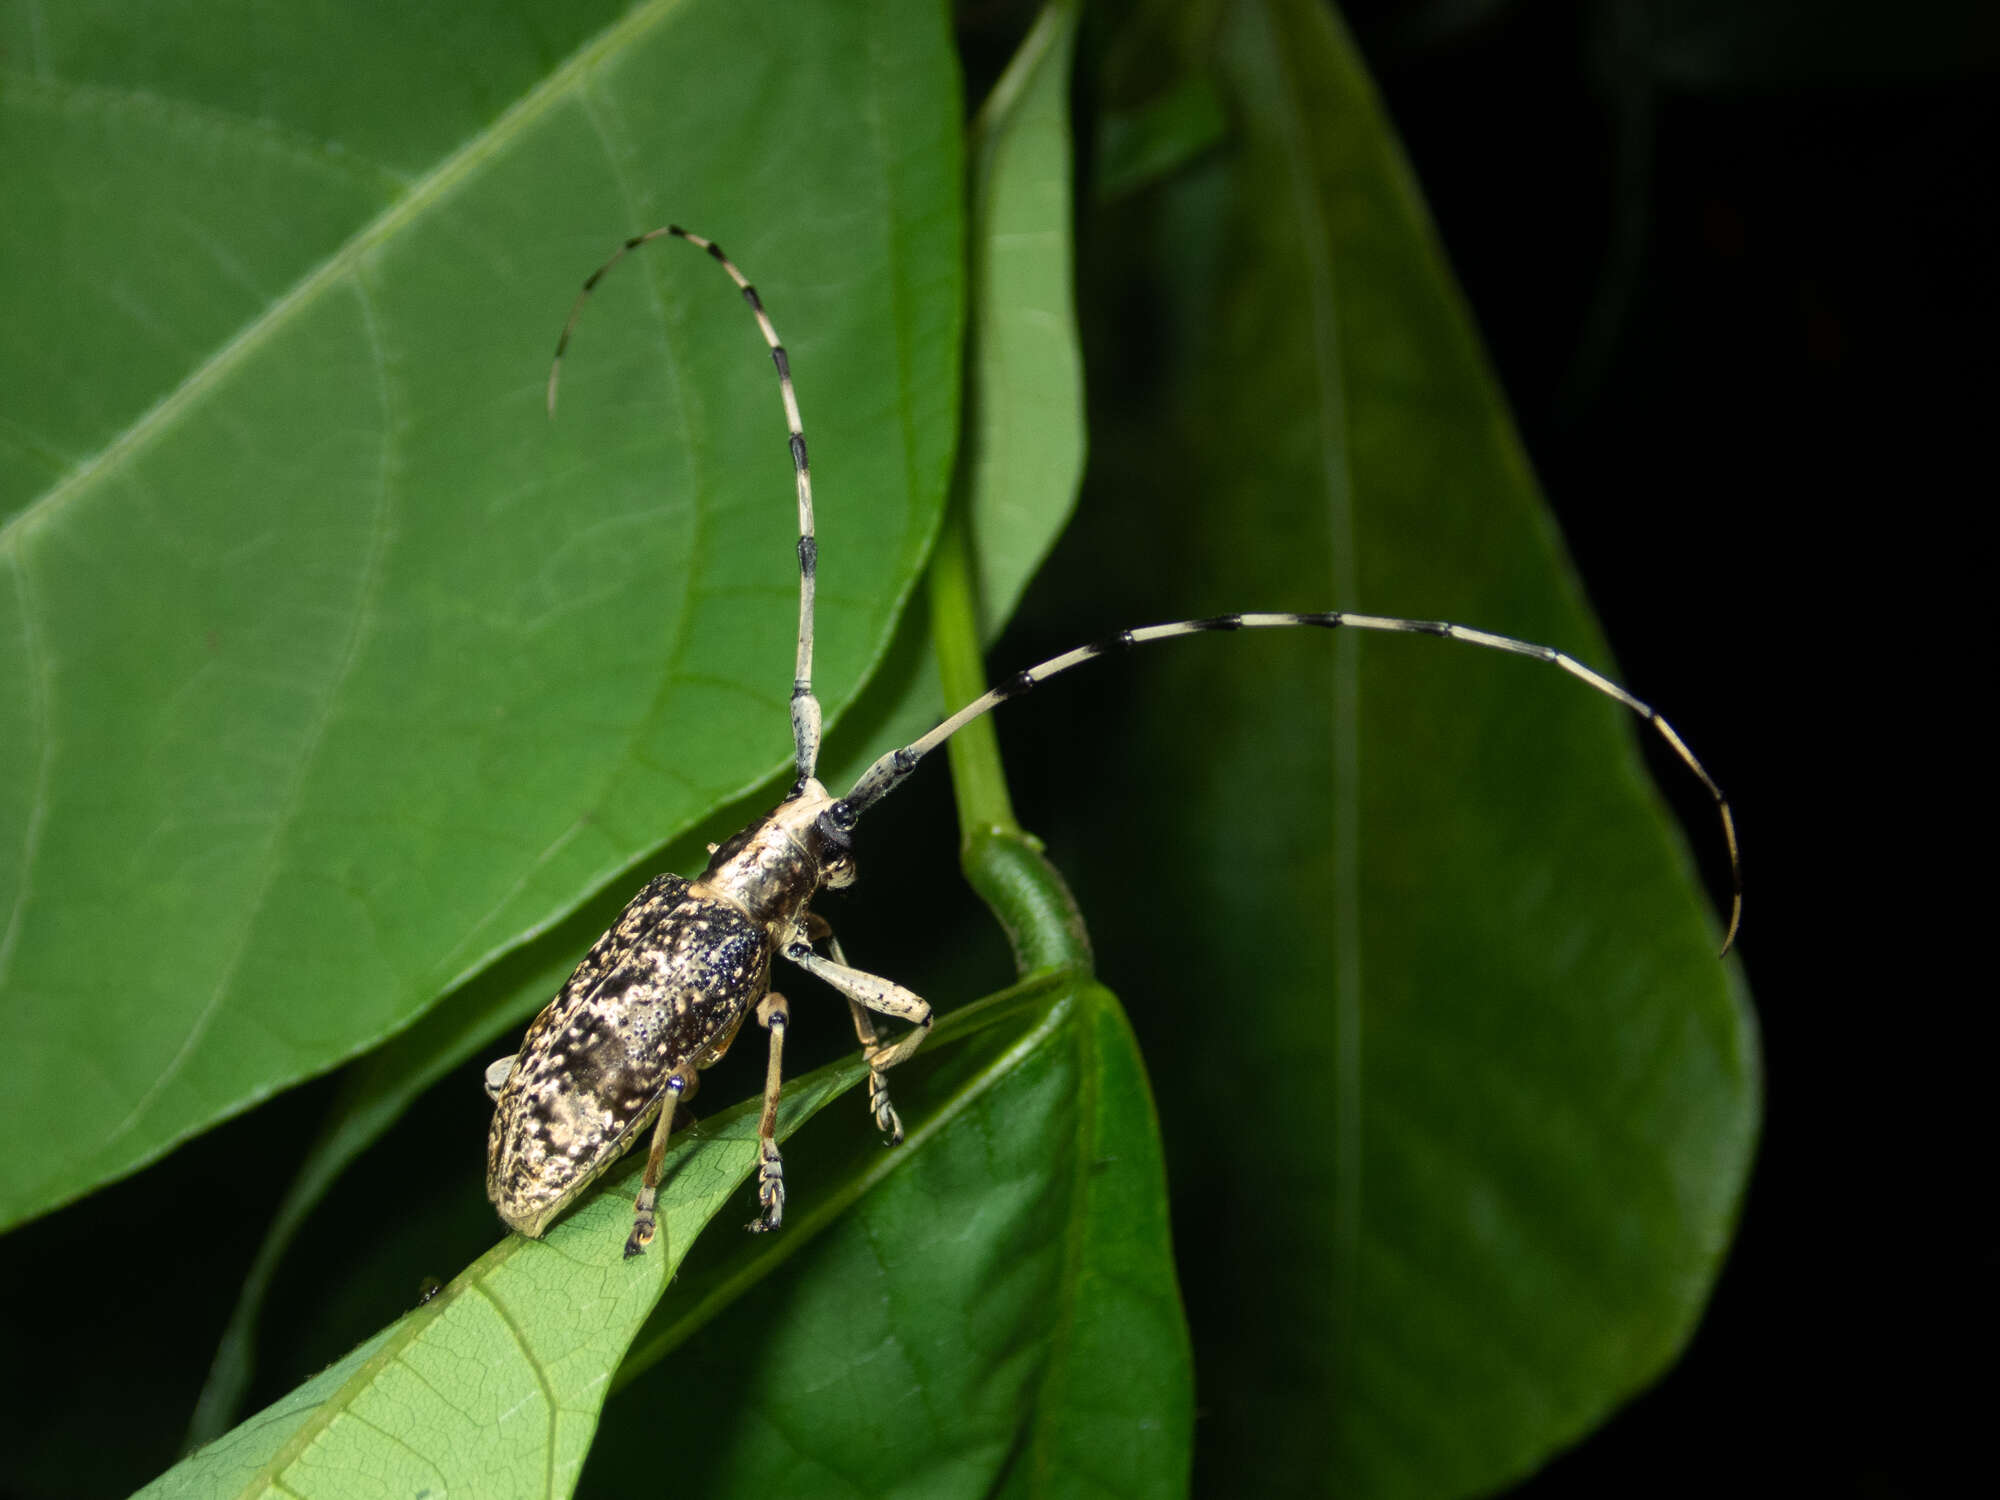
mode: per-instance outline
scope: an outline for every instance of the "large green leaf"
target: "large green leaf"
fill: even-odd
[[[1069,517],[1083,460],[1080,361],[1071,302],[1068,83],[1076,7],[1052,6],[1029,35],[972,126],[969,406],[978,421],[962,457],[960,491],[977,532],[983,637],[989,641]],[[281,1205],[243,1287],[192,1425],[192,1438],[206,1442],[230,1426],[249,1381],[261,1304],[290,1242],[341,1171],[399,1117],[416,1095],[466,1061],[504,1027],[521,1024],[558,987],[575,956],[629,893],[622,883],[503,966],[462,987],[419,1023],[358,1064]],[[845,786],[882,750],[917,737],[943,708],[922,639],[922,619],[907,618],[879,676],[826,748],[827,781]],[[654,867],[690,870],[700,866],[704,840],[723,838],[750,815],[738,805],[661,855]],[[782,793],[774,784],[750,801],[759,810]]]
[[[510,1234],[440,1293],[278,1404],[191,1456],[143,1492],[160,1496],[235,1495],[342,1496],[357,1493],[361,1478],[400,1494],[470,1488],[483,1495],[555,1495],[569,1492],[588,1452],[611,1373],[701,1229],[743,1182],[757,1161],[757,1108],[747,1104],[682,1135],[665,1166],[674,1190],[665,1196],[656,1253],[629,1261],[622,1255],[632,1184],[645,1159],[636,1156],[540,1242]],[[860,1075],[859,1060],[793,1083],[785,1101],[780,1133],[787,1135]]]
[[[1188,1465],[1189,1359],[1167,1246],[1156,1126],[1139,1059],[1115,1000],[1095,987],[1067,981],[950,1018],[896,1085],[912,1134],[901,1150],[886,1154],[859,1115],[788,1148],[794,1192],[785,1234],[749,1242],[728,1235],[704,1250],[709,1265],[676,1283],[634,1365],[650,1366],[791,1256],[783,1301],[801,1335],[743,1346],[736,1371],[718,1369],[712,1340],[699,1351],[714,1410],[648,1400],[646,1382],[624,1402],[644,1473],[672,1434],[719,1477],[812,1492],[824,1467],[877,1476],[864,1487],[988,1488],[1004,1475],[1039,1491],[1082,1483],[1108,1493],[1153,1494],[1178,1488]],[[973,348],[975,407],[991,432],[993,403],[1040,403],[1044,416],[1004,463],[967,458],[960,490],[971,512],[1014,549],[980,570],[989,587],[1012,595],[1072,500],[1080,443],[1072,325],[1067,314],[1066,193],[1047,187],[1067,177],[1066,77],[1076,8],[1060,5],[1043,18],[973,131],[981,161],[972,232],[1017,264],[977,278],[980,328],[1006,332]],[[488,1401],[472,1409],[457,1440],[436,1421],[404,1421],[398,1368],[432,1346],[452,1347],[471,1365],[535,1372],[482,1309],[513,1253],[503,1245],[445,1294],[458,1305],[473,1287],[481,1296],[433,1328],[422,1311],[345,1362],[340,1382],[321,1378],[206,1450],[163,1482],[178,1491],[247,1493],[266,1483],[308,1483],[301,1462],[354,1472],[419,1459],[429,1479],[449,1478],[453,1455],[503,1435]],[[511,962],[505,984],[471,986],[365,1067],[287,1205],[280,1241],[335,1169],[395,1111],[396,1101],[480,1034],[465,1019],[524,989],[543,995],[551,976]],[[543,1445],[501,1443],[511,1457],[480,1477],[487,1487],[566,1490],[582,1427],[659,1282],[639,1274],[636,1299],[591,1311],[592,1343],[564,1361],[565,1380],[591,1402]],[[927,1431],[857,1387],[853,1407],[836,1411],[822,1394],[870,1308],[891,1351],[921,1352]],[[803,1467],[769,1473],[770,1445],[722,1421],[752,1384],[784,1401],[804,1390],[827,1432]],[[558,1329],[580,1315],[564,1282],[510,1282],[504,1298],[515,1326]],[[665,1192],[681,1237],[716,1210],[714,1194],[684,1189],[685,1168]],[[556,1232],[588,1259],[607,1247],[595,1205]],[[1033,1026],[955,1049],[955,1037],[1015,1012],[1034,1001]],[[874,1286],[852,1264],[857,1244],[878,1260]],[[700,1133],[740,1136],[741,1110]],[[1071,399],[1051,401],[1048,372],[1067,375]],[[913,735],[904,704],[886,716],[888,727]],[[623,1214],[629,1170],[605,1196]],[[1025,177],[1031,202],[998,214],[989,205],[1020,199]],[[991,1286],[990,1266],[1007,1267],[1004,1292]],[[665,1391],[686,1385],[677,1361]],[[967,1297],[981,1304],[966,1335]],[[1022,268],[1015,241],[1037,251]],[[818,1083],[793,1085],[816,1104]]]
[[[937,6],[805,7],[776,27],[746,7],[689,0],[518,17],[345,7],[337,24],[259,7],[8,12],[5,151],[6,527],[0,534],[0,982],[9,1034],[0,1119],[23,1150],[0,1173],[0,1220],[41,1213],[406,1025],[440,994],[782,763],[792,620],[790,473],[772,375],[746,311],[714,267],[674,245],[608,280],[578,333],[554,430],[539,410],[547,350],[576,281],[625,234],[672,217],[715,234],[756,277],[793,351],[821,497],[820,691],[836,713],[884,648],[934,527],[953,439],[961,276],[957,86]]]
[[[1185,1280],[1201,1345],[1204,1473],[1214,1488],[1440,1494],[1494,1487],[1581,1431],[1659,1368],[1685,1333],[1725,1242],[1755,1115],[1754,1051],[1740,999],[1706,953],[1709,924],[1611,707],[1552,674],[1432,642],[1262,637],[1164,647],[1005,711],[1024,761],[1082,800],[1081,825],[1041,811],[1083,883],[1103,964],[1128,995],[1163,1092]],[[1458,616],[1551,639],[1602,661],[1397,156],[1338,35],[1307,7],[1230,7],[1214,85],[1165,79],[1185,99],[1222,98],[1233,135],[1194,170],[1171,171],[1208,133],[1183,129],[1125,180],[1163,183],[1093,222],[1084,304],[1095,317],[1096,481],[1060,574],[1083,604],[1039,590],[1002,668],[1135,620],[1228,608],[1341,604]],[[704,1235],[639,1347],[672,1354],[614,1402],[584,1483],[622,1489],[678,1481],[691,1453],[702,1485],[927,1490],[926,1452],[951,1455],[940,1483],[1056,1489],[1033,1464],[992,1462],[1076,1444],[1115,1463],[1111,1493],[1171,1490],[1186,1431],[1150,1157],[1109,1003],[1081,990],[981,1097],[906,1157],[880,1150],[852,1098],[787,1142],[797,1209],[785,1235]],[[563,928],[478,976],[525,1008],[590,934]],[[899,1090],[911,1123],[945,1114],[972,1041],[919,1056]],[[1050,1273],[1044,1240],[1099,1241],[1106,1212],[1135,1231],[1065,1265],[1110,1267],[1095,1279]],[[1127,1281],[1152,1287],[1112,1340],[1072,1336]],[[384,1346],[376,1343],[266,1416],[282,1422],[318,1406]],[[864,907],[896,854],[886,822],[866,830]],[[1006,1305],[1020,1344],[979,1321],[986,1296],[1012,1296],[1011,1271],[1040,1289]],[[907,978],[919,955],[850,940],[857,960]],[[829,443],[799,360],[827,516]],[[586,322],[568,396],[578,396],[594,328],[618,336],[616,315]],[[795,350],[811,335],[755,264]],[[1107,1125],[1078,1105],[1090,1087],[1125,1101]],[[723,299],[713,337],[752,345]],[[757,503],[785,511],[782,455]],[[1165,696],[1149,709],[1119,696],[1129,683]],[[632,279],[683,289],[659,261]],[[942,1361],[907,1381],[911,1348]],[[767,645],[782,674],[789,620]],[[773,404],[746,376],[745,409]],[[1039,1094],[1028,1061],[1058,1080]],[[1116,1274],[1135,1248],[1143,1277]]]
[[[1631,718],[1557,672],[1432,640],[1302,635],[1208,638],[1133,657],[1070,694],[1054,683],[1006,716],[1016,768],[1043,756],[1049,810],[1028,813],[1077,882],[1107,981],[1125,995],[1163,1098],[1178,1247],[1200,1373],[1199,1475],[1216,1491],[1456,1496],[1497,1488],[1580,1436],[1671,1362],[1699,1313],[1727,1245],[1754,1138],[1758,1098],[1755,1037],[1733,967],[1715,962],[1718,926],[1639,760]],[[1096,216],[1087,229],[1094,468],[1075,531],[1021,616],[1035,631],[1022,656],[1139,621],[1230,610],[1344,607],[1468,621],[1560,645],[1608,667],[1406,169],[1344,35],[1307,0],[1243,0],[1210,33],[1175,11],[1167,29],[1221,93],[1235,132],[1223,151]],[[1182,82],[1152,46],[1122,40],[1101,95],[1130,118]]]
[[[586,1494],[623,1494],[656,1472],[664,1443],[682,1481],[706,1494],[777,1496],[1173,1495],[1185,1489],[1192,1415],[1189,1353],[1170,1258],[1157,1128],[1143,1066],[1118,1002],[1100,987],[1062,978],[1030,1031],[946,1051],[896,1085],[923,1137],[887,1154],[863,1132],[820,1128],[796,1137],[787,1157],[809,1197],[786,1236],[761,1240],[747,1255],[713,1239],[699,1247],[642,1355],[679,1351],[617,1396],[583,1479]],[[757,1278],[787,1257],[782,1277]]]
[[[952,1014],[897,1084],[911,1134],[891,1153],[867,1130],[793,1130],[865,1075],[857,1057],[791,1082],[780,1121],[794,1194],[783,1233],[725,1245],[691,1273],[673,1277],[705,1222],[732,1203],[755,1160],[756,1104],[748,1102],[681,1136],[667,1160],[662,1254],[623,1260],[636,1158],[558,1224],[544,1243],[510,1236],[426,1304],[287,1397],[160,1477],[148,1495],[352,1495],[371,1486],[559,1496],[573,1487],[625,1346],[665,1292],[652,1361],[791,1256],[782,1291],[753,1304],[765,1331],[754,1339],[709,1340],[684,1362],[668,1361],[620,1401],[630,1415],[591,1470],[655,1474],[663,1451],[707,1493],[822,1494],[830,1472],[864,1493],[981,1494],[1001,1487],[1151,1496],[1177,1488],[1187,1464],[1188,1362],[1167,1244],[1158,1138],[1143,1069],[1116,1002],[1098,987],[1058,974]],[[771,1441],[770,1424],[808,1424],[816,1435],[803,1449]]]
[[[1068,97],[1079,0],[1046,5],[972,124],[969,178],[972,229],[967,422],[959,470],[977,576],[977,619],[981,640],[990,643],[1070,517],[1081,476],[1085,444],[1081,360],[1073,308],[1072,160]]]
[[[648,1482],[663,1432],[676,1442],[681,1480],[706,1493],[1159,1496],[1184,1490],[1190,1457],[1192,1373],[1176,1281],[1167,1249],[1157,1119],[1128,1023],[1110,993],[1073,978],[1087,948],[1059,880],[1012,825],[993,761],[954,755],[967,873],[1006,926],[1021,965],[1058,964],[1059,1003],[1009,1052],[981,1065],[979,1092],[943,1093],[928,1068],[899,1070],[893,1085],[926,1135],[916,1161],[886,1160],[864,1131],[818,1131],[790,1153],[817,1204],[794,1217],[799,1234],[745,1248],[710,1239],[637,1348],[627,1373],[672,1354],[624,1395],[586,1473],[586,1490],[612,1495]],[[1066,350],[1035,346],[1035,329],[1068,329],[1044,313],[972,348],[969,425],[989,435],[1033,402],[1043,400],[1049,419],[1014,435],[1032,451],[1009,463],[971,443],[961,456],[960,489],[972,519],[954,518],[932,567],[932,612],[941,668],[955,700],[978,673],[978,594],[1007,563],[975,555],[967,538],[1005,529],[1008,517],[1062,508],[1074,479],[1074,404],[1062,402]],[[1077,6],[1047,5],[975,128],[974,243],[1061,235],[1067,199],[1039,190],[1066,135],[1067,63]],[[1001,210],[1018,171],[1037,187],[1043,221]],[[974,333],[1011,321],[1006,305],[990,301]],[[975,276],[976,303],[995,296],[996,278]],[[945,1063],[943,1077],[971,1077],[963,1058]]]

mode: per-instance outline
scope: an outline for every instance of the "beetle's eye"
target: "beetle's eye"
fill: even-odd
[[[845,855],[851,848],[852,814],[846,812],[846,803],[838,802],[815,819],[815,827],[820,839],[823,856],[831,858]]]

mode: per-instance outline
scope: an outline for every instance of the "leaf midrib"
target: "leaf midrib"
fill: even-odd
[[[1058,1310],[1035,1406],[1027,1463],[1031,1493],[1050,1493],[1055,1487],[1049,1441],[1053,1424],[1069,1414],[1062,1394],[1073,1366],[1081,1270],[1084,1261],[1095,1165],[1101,1142],[1102,1065],[1097,1028],[1098,999],[1094,982],[1072,1002],[1071,1039],[1077,1079],[1076,1120],[1071,1152],[1068,1214],[1063,1233],[1063,1270],[1057,1296]]]
[[[894,1172],[915,1160],[946,1128],[1008,1077],[1067,1022],[1077,1024],[1077,997],[1058,993],[1079,976],[1067,971],[1048,971],[952,1012],[937,1024],[930,1041],[932,1049],[959,1044],[1045,1001],[1049,1011],[1007,1049],[955,1090],[945,1105],[910,1131],[898,1149],[878,1155],[867,1168],[842,1183],[804,1214],[788,1217],[785,1237],[744,1262],[710,1288],[682,1314],[642,1345],[636,1340],[613,1378],[614,1394],[666,1356],[808,1244]]]
[[[1336,1299],[1345,1288],[1359,1253],[1362,1071],[1361,1032],[1363,926],[1361,922],[1359,664],[1353,640],[1335,642],[1333,673],[1333,887],[1334,1140],[1333,1153],[1336,1231],[1332,1272]],[[1311,310],[1313,364],[1322,437],[1320,448],[1332,524],[1334,607],[1360,608],[1354,501],[1343,364],[1336,324],[1332,232],[1311,171],[1317,159],[1295,72],[1282,45],[1270,45],[1270,62],[1281,89],[1274,114],[1286,136],[1286,179],[1295,204],[1294,221],[1309,270],[1304,288]],[[1260,5],[1266,43],[1277,43],[1275,17]]]
[[[61,510],[102,475],[170,428],[175,419],[275,337],[298,315],[355,272],[363,258],[436,202],[577,88],[603,58],[627,46],[683,5],[684,0],[649,0],[578,48],[571,57],[485,128],[411,184],[407,192],[312,269],[138,417],[63,478],[0,525],[0,550],[15,549],[41,519]]]

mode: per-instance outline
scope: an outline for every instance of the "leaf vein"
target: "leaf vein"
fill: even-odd
[[[338,709],[341,688],[359,661],[386,570],[384,563],[390,529],[387,516],[393,505],[392,461],[393,428],[384,432],[382,471],[360,575],[356,582],[352,620],[340,662],[329,676],[314,723],[304,737],[287,788],[272,823],[253,897],[240,927],[240,935],[206,1003],[194,1019],[180,1047],[116,1128],[106,1135],[98,1148],[103,1151],[134,1129],[168,1085],[181,1073],[227,1000],[258,929],[258,919],[274,887],[280,847],[299,812],[303,790]],[[374,310],[360,277],[351,282],[381,381],[384,416],[394,410],[384,352]]]
[[[0,932],[0,985],[4,982],[16,947],[24,913],[28,903],[46,815],[53,762],[53,737],[50,731],[51,667],[32,601],[31,588],[24,559],[15,551],[9,559],[17,586],[28,677],[33,686],[32,698],[36,737],[40,746],[34,789],[22,836],[19,883],[4,932]]]
[[[1353,640],[1336,641],[1333,662],[1334,940],[1337,957],[1333,996],[1336,1121],[1333,1148],[1336,1236],[1333,1272],[1335,1299],[1348,1292],[1359,1251],[1358,1232],[1361,1217],[1362,961],[1360,814],[1360,687],[1358,653]],[[1360,603],[1353,492],[1344,380],[1336,308],[1333,234],[1317,184],[1315,142],[1303,116],[1302,89],[1292,56],[1276,36],[1267,5],[1255,8],[1270,65],[1280,82],[1274,114],[1286,136],[1285,165],[1308,274],[1304,280],[1313,331],[1309,343],[1316,380],[1314,395],[1333,551],[1331,561],[1336,599]]]
[[[547,1414],[544,1450],[544,1494],[553,1497],[559,1495],[555,1474],[558,1423],[563,1407],[528,1339],[502,1300],[485,1287],[480,1279],[476,1277],[467,1281],[467,1287],[491,1308],[520,1350],[523,1361],[543,1394]]]
[[[449,193],[573,91],[601,58],[619,50],[681,5],[681,0],[657,0],[637,7],[585,45],[487,127],[411,184],[405,193],[306,274],[288,291],[83,463],[0,526],[0,547],[14,548],[30,528],[76,499],[96,478],[168,430],[179,415],[271,340],[308,306],[353,275],[369,255]]]

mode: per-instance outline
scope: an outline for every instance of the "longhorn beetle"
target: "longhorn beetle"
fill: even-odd
[[[563,356],[585,303],[601,278],[634,249],[666,235],[682,239],[711,256],[741,289],[776,365],[798,493],[800,607],[791,712],[797,779],[777,808],[714,849],[709,864],[694,881],[662,873],[640,891],[528,1029],[520,1051],[489,1066],[485,1083],[497,1106],[489,1138],[487,1187],[503,1221],[534,1238],[652,1125],[651,1144],[624,1254],[641,1254],[655,1235],[657,1186],[676,1114],[696,1091],[699,1072],[719,1060],[751,1014],[770,1036],[759,1143],[756,1232],[779,1228],[785,1204],[783,1168],[775,1134],[788,1003],[771,985],[773,960],[779,956],[845,995],[870,1070],[868,1108],[891,1145],[903,1138],[885,1074],[917,1050],[933,1020],[930,1004],[897,983],[853,968],[811,903],[820,890],[846,887],[856,878],[851,839],[859,818],[961,727],[1058,673],[1133,646],[1216,630],[1309,627],[1423,634],[1530,657],[1560,668],[1645,719],[1714,797],[1729,855],[1733,887],[1725,954],[1741,919],[1741,877],[1732,814],[1723,793],[1675,730],[1648,705],[1562,651],[1461,625],[1342,612],[1233,614],[1129,629],[1022,670],[951,715],[922,737],[875,760],[843,797],[833,797],[815,776],[822,716],[812,688],[813,610],[817,558],[808,453],[786,351],[752,284],[713,242],[672,224],[629,239],[584,282],[558,340],[546,396],[553,416]],[[912,1023],[902,1037],[886,1042],[876,1031],[876,1015]]]

